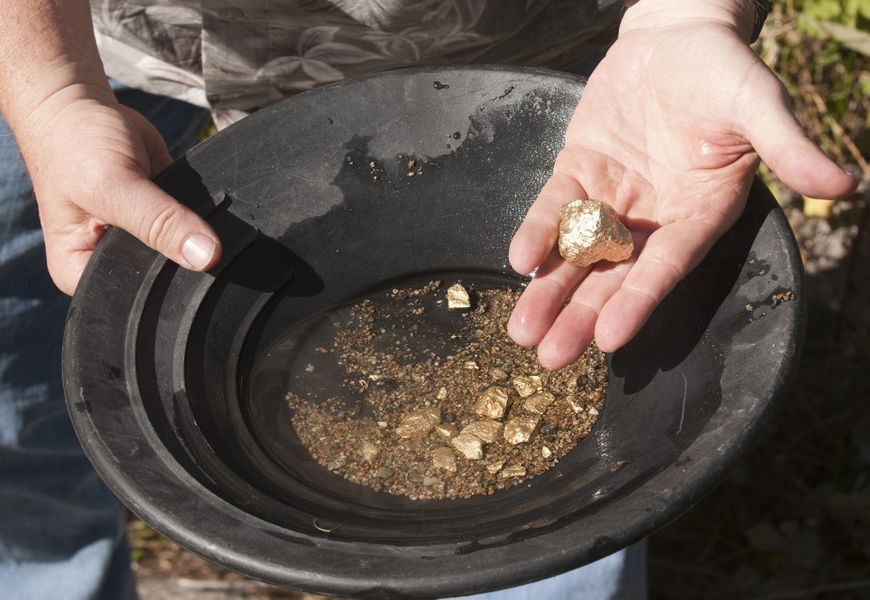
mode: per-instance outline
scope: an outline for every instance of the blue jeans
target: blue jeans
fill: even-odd
[[[63,398],[60,352],[68,299],[55,288],[46,270],[43,240],[30,181],[15,141],[5,121],[0,116],[0,597],[5,600],[90,599],[122,600],[136,597],[125,531],[126,512],[96,474],[83,453],[72,428]],[[178,154],[194,142],[207,117],[206,110],[131,90],[116,90],[119,100],[145,114],[161,131],[173,151]]]
[[[60,599],[67,600],[122,600],[136,597],[124,527],[125,511],[92,469],[78,443],[65,408],[60,375],[60,351],[68,299],[55,289],[46,271],[43,242],[31,185],[15,142],[5,122],[0,117],[0,598],[7,600]],[[506,590],[470,597],[477,600],[516,600],[633,599],[646,597],[645,546],[640,544],[592,564],[551,579]],[[129,89],[115,89],[120,101],[144,114],[160,131],[175,156],[193,144],[207,117],[207,112],[191,105]]]

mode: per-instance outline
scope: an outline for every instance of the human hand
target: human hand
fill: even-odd
[[[199,271],[212,267],[220,255],[220,242],[215,232],[204,220],[160,189],[151,179],[170,164],[172,159],[160,134],[142,115],[118,103],[106,86],[72,85],[53,94],[13,125],[32,180],[44,233],[48,268],[54,282],[65,294],[73,293],[90,256],[108,226],[119,227],[185,268]]]
[[[507,332],[522,346],[537,346],[541,365],[554,371],[576,360],[594,338],[599,348],[611,353],[630,341],[670,290],[701,261],[715,242],[740,216],[760,157],[789,186],[808,197],[835,198],[851,193],[857,182],[829,159],[810,141],[793,115],[783,85],[747,45],[752,22],[734,0],[687,3],[676,0],[640,1],[626,12],[618,39],[590,78],[566,134],[565,145],[556,160],[554,171],[512,241],[509,257],[514,270],[525,275],[538,270],[511,315]],[[574,199],[591,197],[611,203],[633,235],[636,254],[628,262],[579,268],[564,262],[555,248],[561,207]]]

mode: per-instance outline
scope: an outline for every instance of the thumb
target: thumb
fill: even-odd
[[[220,257],[221,249],[219,238],[213,229],[200,217],[166,193],[150,180],[142,177],[126,181],[123,186],[114,187],[104,198],[104,214],[107,222],[128,232],[153,249],[185,268],[196,271],[203,271],[213,266]]]
[[[791,110],[789,98],[782,84],[771,74],[767,92],[755,97],[756,105],[752,108],[745,129],[745,135],[763,160],[785,184],[800,194],[816,198],[838,198],[850,194],[857,187],[857,181],[828,158],[807,135]]]

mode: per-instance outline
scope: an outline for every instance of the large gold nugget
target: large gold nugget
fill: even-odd
[[[575,200],[562,208],[558,245],[561,256],[570,264],[580,267],[587,267],[601,260],[620,262],[632,257],[633,245],[631,234],[621,222],[615,210],[608,204],[595,200]]]

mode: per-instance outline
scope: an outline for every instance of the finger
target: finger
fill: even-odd
[[[82,274],[92,253],[92,250],[74,250],[66,248],[61,244],[51,243],[46,239],[46,256],[48,271],[55,285],[64,293],[70,296],[74,294]]]
[[[109,223],[127,231],[147,245],[185,268],[196,271],[203,271],[213,266],[219,260],[221,249],[218,237],[214,231],[202,218],[167,194],[151,181],[141,176],[117,185],[101,194],[100,212],[93,211]]]
[[[621,286],[602,307],[595,328],[595,340],[600,349],[612,353],[627,343],[640,329],[654,310],[680,280],[700,262],[729,223],[718,225],[698,220],[676,222],[660,228],[651,235],[641,250],[636,261],[630,268]]]
[[[850,194],[857,187],[857,181],[829,158],[810,140],[791,110],[787,92],[779,82],[772,78],[767,85],[767,93],[756,97],[761,103],[747,118],[745,135],[763,160],[787,186],[804,195],[816,198],[838,198]]]
[[[593,339],[595,325],[602,307],[620,287],[630,267],[629,262],[603,267],[596,267],[583,281],[576,290],[538,346],[538,355],[540,364],[550,370],[558,370],[576,361],[585,351]]]
[[[521,346],[528,347],[536,345],[544,336],[556,318],[570,293],[588,273],[589,269],[575,267],[563,261],[557,250],[553,250],[524,292],[517,303],[508,322],[507,331],[511,338]]]
[[[48,272],[58,289],[70,296],[74,294],[81,276],[93,251],[106,229],[105,224],[74,205],[62,202],[45,203],[37,195],[40,222],[42,227]]]
[[[513,238],[509,252],[509,260],[514,270],[523,275],[527,275],[542,264],[547,258],[554,246],[558,237],[558,229],[561,216],[561,207],[574,200],[588,198],[582,186],[576,179],[560,174],[554,174],[544,186],[528,212],[523,222]]]
[[[81,219],[65,232],[57,228],[54,223],[45,223],[43,229],[48,271],[58,289],[70,296],[74,294],[81,276],[96,245],[105,230],[104,226],[93,220]],[[75,222],[70,219],[69,223]]]

